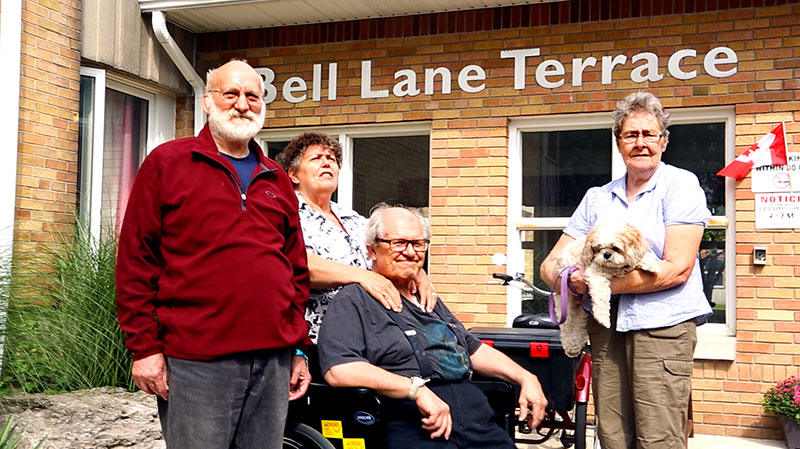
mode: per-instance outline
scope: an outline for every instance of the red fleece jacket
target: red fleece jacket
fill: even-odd
[[[174,140],[161,145],[148,156],[138,171],[121,230],[116,274],[117,288],[117,310],[120,326],[128,336],[126,344],[136,360],[159,352],[179,358],[203,360],[240,352],[297,345],[306,337],[308,329],[304,316],[309,290],[309,276],[296,199],[289,177],[251,141],[249,149],[258,155],[259,162],[247,191],[243,193],[235,170],[230,162],[219,154],[207,125],[198,136]]]

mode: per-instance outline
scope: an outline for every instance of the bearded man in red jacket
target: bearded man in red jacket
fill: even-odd
[[[265,112],[263,80],[247,62],[235,60],[209,72],[202,104],[209,121],[198,136],[179,139],[162,144],[149,155],[140,167],[131,193],[121,231],[117,267],[117,309],[120,325],[128,337],[126,344],[133,357],[132,375],[137,386],[149,394],[157,394],[160,418],[168,448],[280,448],[289,400],[303,396],[310,380],[304,359],[293,350],[305,339],[308,329],[304,314],[309,291],[309,277],[294,188],[285,172],[273,161],[265,157],[253,138],[263,126]]]

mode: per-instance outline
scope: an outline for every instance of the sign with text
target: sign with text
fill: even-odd
[[[755,193],[755,229],[787,229],[800,228],[800,193]]]
[[[688,81],[704,74],[720,79],[732,76],[738,72],[738,55],[730,47],[718,46],[701,55],[693,48],[679,49],[668,55],[645,52],[629,55],[625,53],[598,55],[585,55],[567,60],[541,58],[542,52],[540,48],[531,48],[500,51],[500,58],[506,61],[499,67],[513,66],[514,90],[524,90],[527,86],[536,85],[548,89],[554,89],[568,84],[574,87],[582,86],[587,72],[593,70],[599,73],[601,85],[610,85],[615,78],[615,71],[629,71],[628,78],[634,83],[654,83],[663,80],[666,75],[680,81]],[[456,70],[449,65],[432,67],[407,67],[394,71],[393,83],[387,82],[390,77],[386,67],[378,66],[373,77],[373,60],[361,60],[358,82],[361,98],[366,99],[386,98],[392,96],[399,98],[413,97],[418,95],[453,94],[453,81],[457,78],[457,88],[465,94],[479,93],[487,87],[487,81],[491,74],[482,65],[470,64]],[[276,72],[269,67],[255,68],[264,81],[265,104],[277,100],[279,92],[288,103],[300,103],[306,101],[321,102],[323,98],[323,83],[327,81],[327,100],[336,100],[339,96],[339,61],[328,63],[326,74],[322,63],[313,63],[310,79],[308,75],[288,77],[280,86],[276,78]],[[352,72],[351,63],[346,63],[345,73]],[[666,58],[666,67],[661,66]],[[348,82],[347,87],[354,86]]]
[[[800,191],[800,153],[791,152],[787,152],[787,159],[788,165],[755,167],[751,171],[751,191],[755,193],[770,193]]]

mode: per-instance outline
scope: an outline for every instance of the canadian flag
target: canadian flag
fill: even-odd
[[[743,153],[717,173],[718,176],[732,177],[738,179],[743,179],[752,168],[770,165],[787,165],[787,159],[783,122],[765,135]]]

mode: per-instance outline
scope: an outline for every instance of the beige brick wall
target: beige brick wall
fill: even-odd
[[[785,121],[790,151],[800,151],[800,4],[591,22],[575,24],[400,38],[373,39],[310,45],[208,52],[199,54],[199,73],[232,57],[244,57],[255,65],[275,69],[278,87],[291,75],[311,79],[312,63],[339,62],[338,100],[292,104],[280,99],[269,105],[267,127],[272,128],[415,121],[429,121],[431,125],[431,213],[434,236],[429,268],[437,289],[465,324],[505,324],[505,290],[485,283],[493,269],[489,255],[506,251],[508,180],[508,122],[510,118],[613,110],[616,101],[635,89],[651,89],[667,107],[734,106],[736,111],[736,149],[741,152],[781,121]],[[800,364],[800,295],[795,278],[800,274],[800,233],[790,230],[754,231],[754,202],[749,177],[736,184],[737,350],[735,362],[698,360],[695,365],[693,386],[695,430],[700,433],[780,439],[776,417],[764,415],[760,406],[761,394],[776,381],[797,372]],[[660,56],[660,70],[666,71],[666,60],[676,49],[695,48],[699,56],[722,44],[735,49],[739,59],[737,75],[719,80],[704,73],[702,62],[683,65],[684,71],[699,70],[696,79],[682,81],[669,77],[648,85],[630,82],[630,64],[615,70],[611,86],[600,84],[600,66],[585,70],[583,87],[570,87],[571,58],[652,51]],[[373,61],[373,87],[392,89],[394,72],[400,68],[413,69],[421,80],[424,68],[448,67],[456,72],[468,64],[480,64],[487,72],[486,90],[469,95],[454,87],[452,94],[371,100],[359,98],[360,60]],[[553,58],[563,62],[567,69],[566,85],[550,91],[533,84],[534,66],[528,64],[528,88],[514,91],[512,61],[500,59],[500,50],[539,47],[542,54],[535,62]],[[751,258],[754,244],[766,246],[769,254],[766,267],[754,269]]]
[[[77,185],[80,44],[81,1],[77,0],[62,0],[57,2],[45,0],[25,0],[22,11],[21,78],[15,240],[22,244],[54,241],[54,231],[65,231],[74,221]]]

